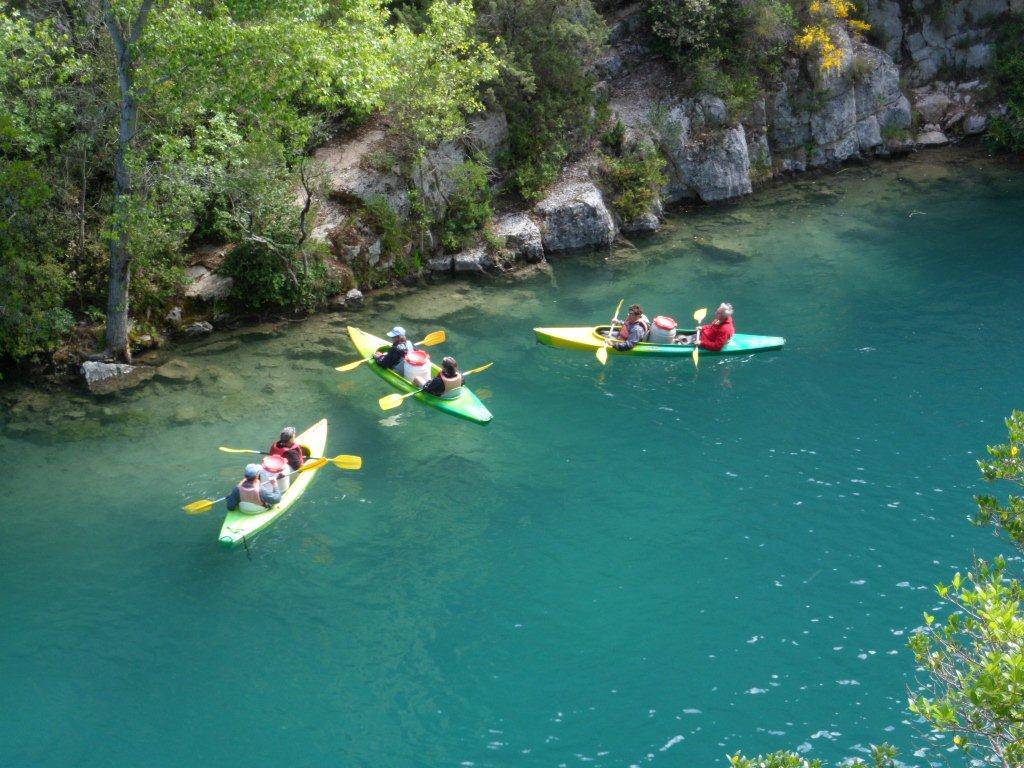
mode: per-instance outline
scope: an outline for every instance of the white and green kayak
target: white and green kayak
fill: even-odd
[[[279,503],[265,511],[251,514],[236,510],[227,513],[219,535],[219,540],[222,547],[230,549],[249,541],[260,532],[268,527],[284,514],[300,497],[318,472],[315,470],[292,475],[290,487],[283,493]],[[328,424],[325,418],[312,426],[295,438],[296,443],[303,447],[309,456],[318,457],[323,456],[326,444]]]

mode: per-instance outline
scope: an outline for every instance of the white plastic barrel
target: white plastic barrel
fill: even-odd
[[[417,377],[421,377],[428,380],[432,377],[429,354],[422,350],[412,350],[404,357],[404,377],[412,382]]]
[[[649,335],[648,342],[658,344],[670,344],[674,343],[677,324],[673,318],[666,316],[656,316],[653,321]]]

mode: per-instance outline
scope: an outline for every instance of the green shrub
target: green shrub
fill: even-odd
[[[448,253],[464,249],[469,243],[470,238],[489,222],[493,214],[492,199],[489,181],[490,170],[483,157],[479,156],[453,169],[452,178],[455,185],[441,229],[441,244]]]
[[[1007,108],[1006,114],[991,119],[988,131],[988,140],[995,150],[1024,155],[1024,20],[1018,18],[1012,23],[1006,26],[1000,42],[997,46],[993,66],[993,85],[1001,99],[1005,100]]]
[[[263,243],[249,241],[238,246],[230,252],[218,271],[234,279],[232,297],[242,309],[261,313],[278,310],[299,311],[311,311],[324,305],[327,299],[340,289],[340,284],[328,272],[323,248],[315,244],[307,244],[300,250],[290,254],[283,253]]]
[[[665,160],[657,153],[648,154],[635,153],[619,158],[604,156],[602,166],[602,179],[610,194],[611,204],[623,221],[632,221],[649,211],[667,180],[664,172]]]

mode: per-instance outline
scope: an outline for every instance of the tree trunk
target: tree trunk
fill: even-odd
[[[108,3],[103,3],[105,22],[112,39],[117,57],[117,66],[120,100],[118,141],[115,156],[115,186],[114,223],[117,233],[110,243],[110,254],[106,334],[106,351],[116,359],[130,362],[131,354],[128,336],[128,321],[131,254],[128,231],[130,217],[125,216],[132,192],[131,182],[127,162],[127,152],[137,133],[138,109],[134,88],[135,62],[133,48],[142,32],[154,0],[144,0],[127,34],[116,21]]]

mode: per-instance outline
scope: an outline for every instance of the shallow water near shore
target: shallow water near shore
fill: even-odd
[[[1005,551],[991,535],[968,524],[983,446],[1004,439],[1003,417],[1024,404],[1024,173],[976,157],[937,155],[789,183],[736,205],[679,215],[659,237],[611,255],[559,259],[546,271],[515,279],[449,284],[374,301],[363,311],[241,330],[159,354],[184,360],[185,373],[100,402],[73,396],[23,398],[6,416],[0,447],[10,461],[0,516],[0,766],[704,766],[725,764],[724,754],[794,748],[827,761],[860,755],[869,743],[889,740],[915,765],[952,758],[906,712],[907,690],[916,685],[907,636],[938,603],[931,585],[980,557]],[[222,510],[188,518],[182,504],[227,493],[245,459],[217,452],[216,445],[263,448],[283,424],[306,425],[329,418],[328,452],[363,455],[361,473],[323,469],[300,502],[246,552],[217,549]],[[698,307],[733,301],[739,330],[787,337],[781,352],[688,363],[611,358],[603,369],[590,354],[535,345],[533,326],[605,323],[621,297],[682,320]],[[366,370],[338,374],[332,367],[353,358],[345,325],[379,331],[400,321],[418,338],[440,326],[450,335],[444,348],[467,368],[495,361],[472,385],[496,417],[485,428],[413,403],[383,414],[375,401],[392,390]]]

